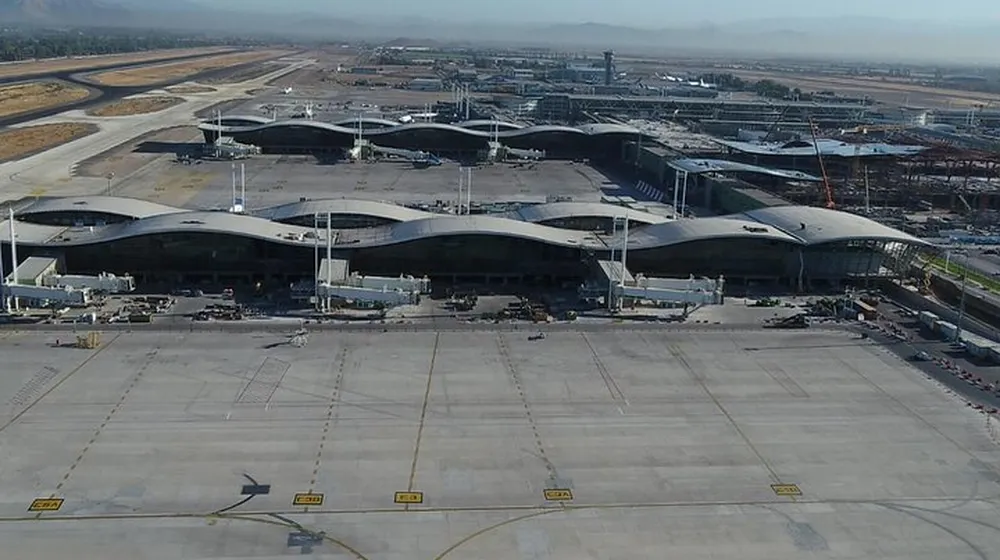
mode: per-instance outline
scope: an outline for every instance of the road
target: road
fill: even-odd
[[[269,81],[314,63],[313,59],[302,59],[268,74],[243,82],[213,86],[216,91],[196,94],[170,94],[183,98],[185,102],[153,114],[109,118],[89,116],[80,108],[24,123],[28,125],[69,122],[84,122],[97,124],[100,128],[99,132],[20,160],[0,164],[0,202],[15,200],[31,196],[52,195],[65,196],[98,194],[107,189],[107,181],[101,178],[73,177],[73,169],[79,163],[147,133],[175,126],[199,124],[197,113],[224,101],[235,99],[248,99],[247,90],[265,86]]]
[[[987,254],[982,250],[970,251],[968,262],[968,267],[985,275],[992,276],[1000,275],[1000,256],[993,254]],[[953,256],[953,260],[961,264],[965,264],[965,258],[961,256]]]
[[[983,386],[992,385],[1000,388],[1000,366],[978,361],[950,343],[944,341],[937,335],[921,327],[916,317],[908,314],[905,309],[890,302],[879,305],[879,312],[887,319],[886,324],[893,322],[909,340],[905,341],[875,332],[870,335],[874,341],[881,344],[899,358],[908,361],[915,367],[936,380],[948,389],[967,400],[988,407],[1000,408],[1000,392],[983,390]],[[945,360],[955,367],[944,367],[937,361],[916,361],[911,358],[921,350],[937,360]],[[978,385],[961,378],[963,371],[972,374],[972,378],[982,380]]]

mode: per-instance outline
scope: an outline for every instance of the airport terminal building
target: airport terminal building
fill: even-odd
[[[343,200],[309,201],[262,210],[255,216],[224,212],[190,211],[129,199],[109,197],[46,198],[18,213],[15,225],[18,257],[45,256],[60,258],[66,270],[75,274],[128,273],[141,282],[260,282],[277,286],[314,277],[317,261],[329,251],[334,258],[349,260],[352,272],[386,276],[427,276],[439,283],[558,285],[582,282],[591,277],[596,261],[619,257],[627,239],[620,227],[615,234],[567,228],[569,224],[628,218],[627,266],[630,271],[658,277],[724,276],[730,286],[756,281],[781,284],[803,291],[901,275],[926,242],[857,215],[814,207],[783,206],[718,217],[672,220],[607,204],[581,203],[540,204],[506,215],[441,215],[379,202]],[[9,223],[0,226],[0,242],[8,263],[10,251]],[[325,227],[310,227],[321,215],[330,217],[329,243]]]
[[[638,129],[618,124],[589,124],[576,127],[545,125],[523,127],[512,123],[483,121],[472,121],[457,124],[425,123],[402,124],[388,120],[368,118],[330,123],[301,119],[275,121],[255,116],[228,116],[216,121],[206,121],[199,126],[207,143],[211,144],[221,137],[233,138],[236,142],[260,147],[264,153],[307,153],[340,152],[351,149],[360,139],[384,148],[425,151],[439,156],[464,158],[477,156],[489,151],[491,141],[516,150],[537,150],[545,153],[547,158],[570,158],[599,156],[603,154],[620,154],[625,143],[649,137]]]

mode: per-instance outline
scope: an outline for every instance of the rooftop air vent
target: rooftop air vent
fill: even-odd
[[[190,225],[204,225],[204,222],[200,220],[184,220],[180,222],[181,224]]]
[[[86,205],[89,203],[86,201],[77,201],[72,204],[76,205]]]
[[[743,229],[751,233],[768,233],[768,229],[765,227],[753,226],[743,225]]]

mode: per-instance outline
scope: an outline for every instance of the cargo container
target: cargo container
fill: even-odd
[[[943,339],[948,340],[953,340],[958,332],[957,326],[951,323],[944,321],[938,321],[936,324],[936,328],[937,332],[941,335]]]
[[[969,333],[963,332],[960,337],[960,341],[964,344],[967,353],[974,357],[984,359],[988,358],[990,347],[995,344],[993,342],[977,335]]]
[[[994,344],[989,348],[988,353],[988,359],[993,362],[1000,364],[1000,345]]]
[[[940,319],[938,315],[928,311],[923,311],[919,313],[919,322],[926,328],[933,330],[934,328],[934,323]]]

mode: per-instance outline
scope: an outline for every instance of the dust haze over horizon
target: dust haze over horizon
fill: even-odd
[[[303,11],[349,18],[385,18],[418,17],[460,22],[559,23],[594,23],[652,28],[661,28],[708,23],[724,24],[765,19],[830,18],[879,18],[909,21],[979,24],[991,22],[1000,25],[1000,4],[992,0],[955,0],[945,3],[908,0],[842,0],[832,3],[804,3],[800,0],[765,0],[751,3],[744,0],[713,0],[709,3],[665,3],[655,0],[508,0],[502,2],[481,2],[465,0],[423,0],[419,1],[385,0],[293,0],[278,4],[270,0],[196,0],[201,3],[222,7],[279,13]]]
[[[664,3],[651,0],[291,0],[170,0],[0,0],[0,20],[50,25],[150,28],[277,39],[334,42],[366,41],[375,43],[403,39],[412,43],[551,48],[571,51],[612,49],[625,54],[684,57],[815,59],[833,59],[855,62],[906,62],[1000,64],[1000,3],[995,0],[954,0],[946,4],[901,0],[841,0],[835,3],[806,3],[799,0],[711,0],[707,3]]]
[[[502,2],[459,0],[287,0],[279,4],[271,0],[182,0],[212,9],[270,16],[272,29],[353,38],[432,40],[581,48],[611,48],[625,51],[693,55],[800,58],[832,58],[853,60],[991,64],[1000,63],[1000,3],[993,0],[955,0],[945,3],[898,0],[843,0],[833,3],[805,3],[800,0],[713,0],[709,3],[666,3],[653,0],[506,0]],[[280,19],[300,21],[286,29]]]

